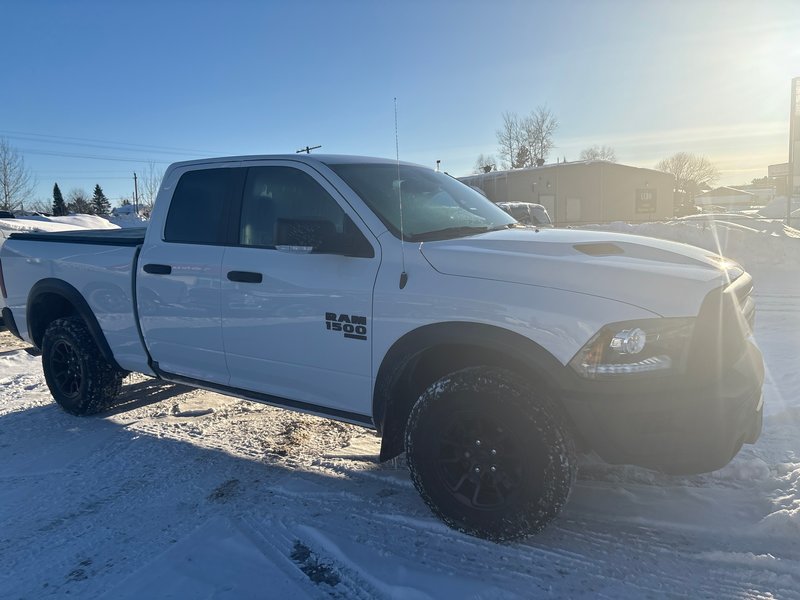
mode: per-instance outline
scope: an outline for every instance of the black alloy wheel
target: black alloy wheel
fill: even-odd
[[[457,530],[494,541],[514,540],[539,531],[558,515],[567,500],[576,476],[577,462],[574,443],[565,419],[556,405],[542,393],[534,391],[526,380],[509,371],[492,367],[471,367],[450,374],[431,384],[415,403],[408,420],[405,440],[407,460],[415,486],[429,508],[447,524]]]

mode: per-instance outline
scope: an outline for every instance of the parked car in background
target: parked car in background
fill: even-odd
[[[512,216],[519,222],[526,225],[532,225],[542,227],[553,227],[552,221],[544,205],[524,202],[501,202],[496,205]]]
[[[0,210],[0,218],[15,218],[14,214],[10,211]]]

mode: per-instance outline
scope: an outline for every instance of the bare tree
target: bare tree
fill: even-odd
[[[586,161],[587,160],[603,160],[611,162],[617,162],[617,159],[615,151],[612,147],[603,145],[594,145],[581,151],[580,156],[580,160]]]
[[[35,200],[29,201],[26,204],[26,210],[30,212],[46,214],[51,214],[52,208],[52,202],[49,198],[43,199],[40,198]]]
[[[67,197],[67,207],[70,212],[78,214],[94,214],[92,204],[86,192],[81,188],[74,188],[69,193]]]
[[[498,151],[504,168],[521,168],[544,164],[551,151],[555,146],[553,136],[559,125],[558,120],[550,109],[545,106],[539,106],[526,117],[521,118],[515,113],[503,112],[503,126],[497,131]]]
[[[517,154],[524,141],[522,127],[519,117],[514,113],[504,112],[502,116],[503,122],[501,128],[496,131],[496,135],[498,144],[498,154],[501,160],[502,167],[508,169],[513,168],[517,161]]]
[[[139,198],[140,208],[144,214],[149,215],[152,211],[153,207],[164,173],[163,169],[157,168],[154,162],[150,162],[140,178],[141,182],[139,188]]]
[[[490,154],[490,155],[479,154],[474,165],[473,169],[473,173],[477,174],[482,173],[487,173],[496,170],[496,160],[494,156]]]
[[[713,163],[704,157],[685,152],[680,152],[660,161],[655,165],[655,169],[671,174],[675,177],[674,191],[675,213],[677,215],[694,212],[694,199],[702,187],[713,185],[719,178],[719,172]]]
[[[543,164],[555,146],[553,137],[559,125],[557,118],[547,106],[539,106],[523,121],[524,140],[529,152],[530,164],[535,165]]]
[[[0,138],[0,209],[8,211],[23,210],[25,201],[32,195],[35,183],[25,165],[23,156],[13,147],[9,143],[6,138]]]

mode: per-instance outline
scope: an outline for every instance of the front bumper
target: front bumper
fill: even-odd
[[[644,384],[599,394],[575,392],[566,395],[565,405],[584,444],[595,451],[607,462],[618,464],[633,464],[673,474],[689,474],[713,471],[726,465],[738,452],[744,443],[754,443],[760,435],[762,424],[762,399],[761,390],[764,378],[763,360],[759,349],[747,340],[745,350],[737,361],[721,371],[713,383],[677,385],[654,392]]]

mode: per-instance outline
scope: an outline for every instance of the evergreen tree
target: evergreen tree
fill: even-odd
[[[111,211],[110,203],[104,194],[99,184],[96,184],[93,195],[92,204],[93,214],[102,215],[108,215]]]
[[[54,216],[65,216],[67,213],[67,207],[60,189],[56,182],[53,189],[53,198],[52,211],[51,211]]]
[[[511,168],[523,168],[529,166],[530,158],[530,154],[528,148],[525,146],[521,146],[513,163]]]

